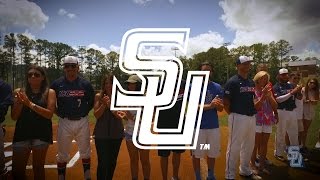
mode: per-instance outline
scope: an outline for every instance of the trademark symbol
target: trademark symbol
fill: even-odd
[[[210,144],[200,144],[200,150],[210,150]]]

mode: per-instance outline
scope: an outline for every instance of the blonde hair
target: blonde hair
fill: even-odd
[[[260,71],[254,76],[253,80],[256,84],[258,80],[264,76],[267,75],[268,79],[268,83],[270,79],[270,75],[265,71]]]

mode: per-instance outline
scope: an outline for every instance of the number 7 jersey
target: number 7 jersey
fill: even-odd
[[[93,107],[94,99],[94,91],[92,86],[90,82],[80,77],[73,81],[68,81],[65,77],[61,77],[52,83],[51,88],[55,90],[57,99],[57,115],[62,118],[67,117],[82,117],[86,116]]]

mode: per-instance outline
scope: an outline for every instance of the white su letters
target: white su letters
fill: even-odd
[[[199,71],[189,71],[187,77],[183,101],[178,128],[174,129],[169,129],[157,128],[158,116],[159,111],[171,108],[176,102],[182,77],[183,64],[179,59],[172,55],[162,56],[164,55],[145,55],[142,53],[143,47],[151,46],[156,47],[171,47],[178,48],[182,53],[186,53],[188,42],[190,29],[186,28],[140,28],[127,31],[122,39],[119,61],[119,66],[122,71],[129,74],[137,74],[142,80],[141,91],[128,91],[124,90],[118,80],[114,77],[113,86],[113,91],[111,101],[111,110],[137,110],[136,118],[132,140],[136,147],[143,149],[195,149],[197,142],[206,90],[209,76],[209,72]]]

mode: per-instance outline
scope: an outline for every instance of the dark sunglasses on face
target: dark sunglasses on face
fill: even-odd
[[[28,78],[30,78],[34,76],[34,77],[38,78],[42,75],[36,72],[31,72],[29,73],[28,74]]]
[[[73,68],[76,68],[78,66],[75,64],[66,64],[65,63],[64,68],[71,68],[69,67]]]
[[[311,84],[315,84],[315,82],[308,82]]]

